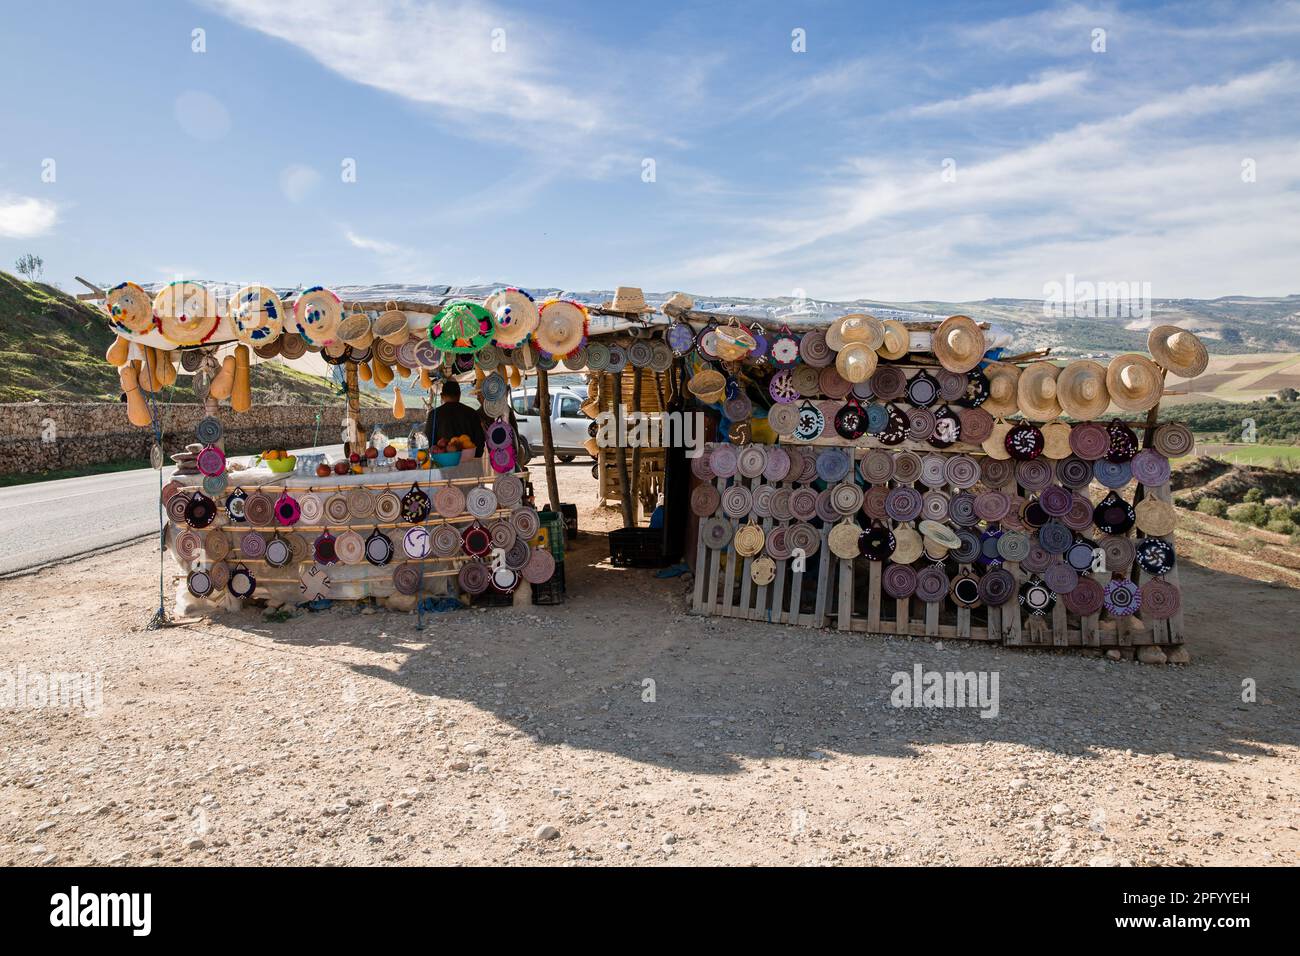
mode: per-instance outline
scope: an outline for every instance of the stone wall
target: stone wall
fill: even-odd
[[[26,403],[0,405],[0,474],[22,474],[130,460],[147,460],[154,438],[153,430],[130,425],[124,403],[86,403],[80,404]],[[228,454],[250,454],[272,447],[293,448],[340,443],[342,408],[298,405],[260,405],[241,415],[224,406],[218,415],[226,429],[225,448]],[[169,456],[195,441],[194,426],[204,415],[201,406],[195,404],[160,405],[164,451]],[[392,412],[386,408],[362,408],[360,416],[363,427],[392,423]],[[392,430],[394,437],[402,436],[423,419],[422,410],[408,408],[403,428]]]

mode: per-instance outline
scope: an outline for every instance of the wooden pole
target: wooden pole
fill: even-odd
[[[639,493],[639,479],[641,471],[642,450],[639,444],[634,448],[632,456],[631,479],[633,502],[633,519],[635,523],[640,508]],[[641,390],[643,375],[643,368],[635,366],[633,374],[633,414],[638,418],[642,409]]]
[[[351,448],[345,448],[345,452],[356,452],[364,442],[364,437],[359,422],[359,386],[357,364],[353,362],[346,362],[345,367],[345,380],[347,392],[344,421],[343,419],[345,443],[350,442]]]
[[[620,440],[615,450],[620,484],[620,501],[625,529],[634,527],[635,523],[633,515],[632,491],[629,479],[629,471],[625,448]],[[616,436],[625,426],[625,418],[623,409],[622,386],[623,369],[614,376]]]
[[[537,397],[543,444],[544,468],[550,507],[559,514],[560,500],[555,466],[551,420],[551,403],[549,393],[549,381],[548,372],[544,369],[538,369]]]

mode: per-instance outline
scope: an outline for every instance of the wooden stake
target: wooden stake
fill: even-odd
[[[550,505],[555,512],[559,514],[560,501],[555,467],[551,421],[551,403],[549,393],[549,377],[546,369],[538,369],[537,397],[543,444],[544,468]]]

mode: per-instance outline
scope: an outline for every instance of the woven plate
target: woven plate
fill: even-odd
[[[817,530],[810,524],[806,522],[797,522],[789,527],[787,533],[787,543],[793,555],[795,549],[802,549],[806,557],[810,557],[816,553],[820,545],[820,536]]]
[[[497,510],[498,504],[496,496],[490,487],[482,486],[474,486],[466,496],[466,509],[474,516],[480,518],[486,518],[490,516]]]
[[[789,527],[783,526],[771,530],[767,535],[765,543],[765,549],[768,555],[779,562],[790,558],[790,551],[786,540]]]
[[[1091,481],[1093,476],[1093,467],[1091,463],[1075,455],[1058,461],[1055,470],[1057,479],[1064,487],[1072,489],[1078,489],[1086,487]]]
[[[702,518],[710,517],[717,511],[721,501],[721,494],[713,484],[700,484],[692,491],[690,507],[695,515]]]
[[[250,560],[258,560],[264,556],[266,547],[266,540],[260,532],[250,531],[241,536],[239,544],[239,553],[242,558]]]
[[[961,492],[953,496],[949,504],[949,518],[956,524],[963,527],[974,527],[980,520],[975,512],[975,496],[969,492]]]
[[[772,500],[776,490],[772,485],[762,484],[753,487],[751,512],[758,518],[767,518],[772,516]]]
[[[1148,573],[1155,575],[1163,575],[1169,573],[1174,567],[1176,563],[1176,555],[1172,544],[1164,539],[1155,537],[1144,537],[1137,541],[1135,548],[1135,558],[1141,568]]]
[[[921,467],[920,482],[928,488],[937,488],[943,486],[946,482],[946,461],[944,456],[936,454],[928,454],[921,459]]]
[[[176,493],[167,498],[165,508],[170,520],[178,524],[184,524],[186,511],[191,497],[185,493]]]
[[[462,545],[462,538],[451,525],[440,525],[432,531],[430,538],[430,552],[439,557],[450,557],[460,552]]]
[[[1040,491],[1048,486],[1052,480],[1054,470],[1049,460],[1038,458],[1031,460],[1023,460],[1018,462],[1015,469],[1017,483],[1027,491]]]
[[[1137,453],[1131,463],[1132,474],[1140,482],[1148,486],[1159,486],[1168,482],[1171,474],[1170,460],[1153,448],[1147,448]]]
[[[1034,616],[1042,617],[1047,615],[1056,604],[1056,596],[1044,582],[1037,578],[1032,578],[1023,585],[1020,591],[1019,602],[1026,612]]]
[[[889,491],[885,503],[885,511],[892,520],[901,522],[914,520],[920,516],[923,502],[922,494],[914,488],[906,486],[896,487]]]
[[[1059,595],[1064,595],[1073,591],[1079,583],[1079,576],[1077,571],[1067,563],[1059,562],[1049,566],[1044,575],[1044,581],[1051,590]]]
[[[376,496],[367,489],[358,487],[348,490],[346,494],[349,515],[353,518],[363,520],[371,518],[374,514]]]
[[[904,599],[910,597],[916,590],[916,571],[908,564],[891,564],[884,569],[882,576],[882,588],[888,596],[897,599]]]
[[[700,526],[700,537],[708,548],[718,550],[726,547],[731,541],[733,529],[729,521],[715,517],[702,520]]]
[[[343,493],[337,493],[330,496],[325,502],[323,512],[330,523],[341,524],[348,520],[350,512],[347,499]]]
[[[854,514],[862,507],[864,496],[861,487],[851,482],[842,482],[831,489],[831,500],[835,511],[841,516],[850,516]]]
[[[852,388],[852,384],[840,375],[834,364],[822,368],[819,374],[819,392],[827,398],[842,400],[847,397]]]
[[[859,555],[858,541],[861,530],[857,524],[853,521],[846,519],[835,524],[828,536],[828,547],[835,556],[845,560],[851,560]]]
[[[794,489],[786,488],[777,488],[772,495],[770,502],[770,509],[772,517],[781,521],[789,520],[794,517],[790,505]]]
[[[692,473],[695,477],[706,481],[716,477],[709,463],[710,459],[710,448],[705,448],[698,457],[690,459]]]
[[[920,479],[922,471],[922,458],[914,452],[904,451],[896,454],[894,461],[894,479],[898,482],[905,484],[912,484]]]
[[[385,492],[380,494],[375,503],[375,516],[380,520],[386,522],[394,521],[401,514],[401,502],[397,495],[391,492]]]
[[[1070,446],[1074,454],[1086,461],[1096,461],[1104,457],[1108,451],[1110,446],[1109,436],[1104,426],[1094,422],[1077,423],[1072,427],[1070,435]]]
[[[950,500],[948,495],[942,491],[936,490],[929,490],[922,495],[922,502],[921,517],[927,520],[943,522],[948,518]]]
[[[752,507],[752,495],[749,489],[740,485],[732,485],[724,490],[721,495],[721,507],[724,514],[730,518],[739,519],[749,515]]]
[[[765,536],[763,530],[756,524],[751,522],[743,525],[736,531],[734,538],[734,545],[737,553],[744,557],[752,557],[759,554],[762,550],[765,542]]]
[[[895,457],[892,453],[879,449],[872,449],[865,454],[860,464],[859,470],[866,481],[871,484],[883,485],[895,476]]]
[[[512,508],[518,505],[523,497],[523,482],[513,473],[507,472],[498,475],[494,480],[492,487],[499,507]]]
[[[900,398],[904,393],[906,386],[906,377],[902,370],[896,366],[880,365],[873,374],[870,380],[874,395],[881,400],[890,401]]]
[[[531,549],[527,540],[518,537],[513,545],[507,550],[504,561],[507,567],[516,571],[522,570],[527,564],[531,557]]]
[[[365,540],[356,531],[346,530],[339,535],[335,542],[336,554],[343,563],[356,566],[364,561],[366,552]]]
[[[949,556],[959,563],[966,564],[977,560],[981,552],[981,541],[979,535],[967,528],[960,528],[955,532],[961,544],[950,551]]]
[[[1181,423],[1167,423],[1156,428],[1153,438],[1152,445],[1155,450],[1168,458],[1177,458],[1190,454],[1194,448],[1195,442],[1194,435],[1187,426]]]
[[[979,586],[980,599],[988,606],[999,607],[1006,604],[1016,592],[1016,584],[1014,576],[1004,568],[996,567],[988,569],[980,579]]]
[[[929,441],[934,434],[936,421],[934,413],[926,408],[912,408],[907,411],[908,424],[907,435],[912,441]]]
[[[1054,485],[1049,485],[1040,492],[1039,499],[1039,505],[1048,516],[1059,518],[1064,518],[1070,511],[1074,502],[1074,495],[1065,489]]]
[[[1039,530],[1039,541],[1042,548],[1048,553],[1054,555],[1064,555],[1070,548],[1074,541],[1074,536],[1071,530],[1062,523],[1055,521],[1048,521]]]
[[[1132,566],[1135,558],[1135,550],[1132,540],[1126,537],[1116,536],[1106,536],[1101,540],[1100,545],[1103,550],[1106,570],[1112,572],[1124,572]]]
[[[1016,531],[1007,531],[998,539],[998,552],[1003,560],[1011,562],[1023,561],[1029,555],[1031,548],[1031,542],[1028,536],[1024,532]]]
[[[1007,485],[1013,480],[1015,473],[1014,463],[1008,460],[985,457],[981,462],[981,477],[985,484],[991,488],[1000,489]]]
[[[465,513],[466,501],[465,495],[458,486],[447,485],[438,489],[434,496],[433,503],[438,514],[443,517],[452,518],[458,517]]]
[[[261,492],[256,492],[248,497],[245,503],[245,516],[248,523],[257,526],[269,526],[274,520],[274,503],[271,497]]]
[[[751,578],[753,583],[761,587],[771,584],[775,577],[776,568],[775,563],[771,557],[765,555],[755,559],[751,567]]]
[[[229,539],[224,531],[215,529],[206,533],[203,537],[203,550],[206,560],[214,563],[224,560],[231,550]]]
[[[458,581],[462,589],[472,595],[477,595],[486,591],[492,582],[492,573],[488,566],[479,561],[469,561],[461,567],[458,576]]]
[[[548,549],[534,548],[530,550],[528,561],[520,571],[520,573],[524,580],[531,584],[543,584],[552,579],[556,569],[556,563],[553,556]]]
[[[1181,607],[1181,597],[1179,588],[1163,579],[1157,578],[1144,583],[1140,589],[1140,601],[1143,618],[1162,620],[1172,617]]]
[[[530,541],[537,535],[540,528],[540,519],[537,511],[529,507],[522,507],[514,509],[510,516],[510,522],[514,526],[519,537],[525,542]]]
[[[980,481],[980,468],[977,462],[972,457],[963,454],[949,457],[945,464],[945,474],[948,484],[963,490],[974,487]]]
[[[1132,615],[1141,608],[1141,596],[1137,586],[1134,582],[1124,579],[1114,579],[1107,583],[1104,590],[1103,605],[1112,616],[1120,617]]]
[[[827,343],[825,331],[820,329],[815,329],[804,333],[800,339],[799,348],[800,356],[809,367],[822,368],[834,361],[834,354]]]
[[[872,487],[865,492],[862,508],[864,514],[875,520],[883,520],[888,516],[886,505],[890,489],[885,486],[881,485]]]
[[[311,493],[303,493],[298,499],[300,511],[300,519],[307,524],[317,524],[323,514],[323,502],[319,495]]]
[[[848,451],[843,448],[833,447],[823,449],[817,456],[815,462],[816,476],[829,483],[840,481],[850,474],[852,467],[852,458]]]
[[[1078,579],[1074,588],[1062,596],[1068,611],[1081,617],[1096,614],[1102,609],[1104,598],[1104,587],[1094,579],[1085,577]]]
[[[771,446],[765,446],[765,460],[762,475],[767,481],[774,482],[784,480],[788,475],[791,469],[791,457],[784,447],[776,445]]]
[[[727,444],[715,445],[710,455],[710,467],[717,476],[724,477],[733,477],[736,473],[738,462],[738,454],[735,446]]]
[[[738,456],[737,463],[738,474],[746,478],[755,478],[763,474],[767,463],[767,446],[751,444],[743,447]]]
[[[948,594],[950,583],[946,574],[942,568],[936,565],[932,565],[922,569],[917,573],[915,595],[926,603],[933,603],[941,600]]]
[[[1107,488],[1116,489],[1125,487],[1133,478],[1132,469],[1130,462],[1114,462],[1103,459],[1095,462],[1093,466],[1094,476],[1100,484]]]
[[[204,546],[204,537],[195,531],[186,529],[175,536],[173,545],[177,558],[184,564],[188,565],[197,559]]]
[[[807,487],[799,487],[792,491],[789,504],[791,514],[796,518],[802,520],[810,520],[817,516],[817,491]]]
[[[832,487],[827,487],[818,493],[817,506],[817,516],[828,526],[837,521],[841,516],[835,507],[832,498]]]
[[[768,414],[768,423],[775,434],[781,437],[787,437],[792,435],[798,423],[798,415],[797,406],[790,404],[777,404],[770,408]]]
[[[1006,516],[1010,509],[1010,497],[1001,491],[987,491],[976,496],[974,504],[974,512],[979,519],[992,522],[1000,521]]]

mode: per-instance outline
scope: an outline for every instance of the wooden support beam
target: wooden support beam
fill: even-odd
[[[555,465],[551,421],[551,402],[549,394],[549,376],[547,370],[539,369],[537,386],[538,408],[542,434],[544,467],[549,503],[553,511],[559,514],[560,500]]]

